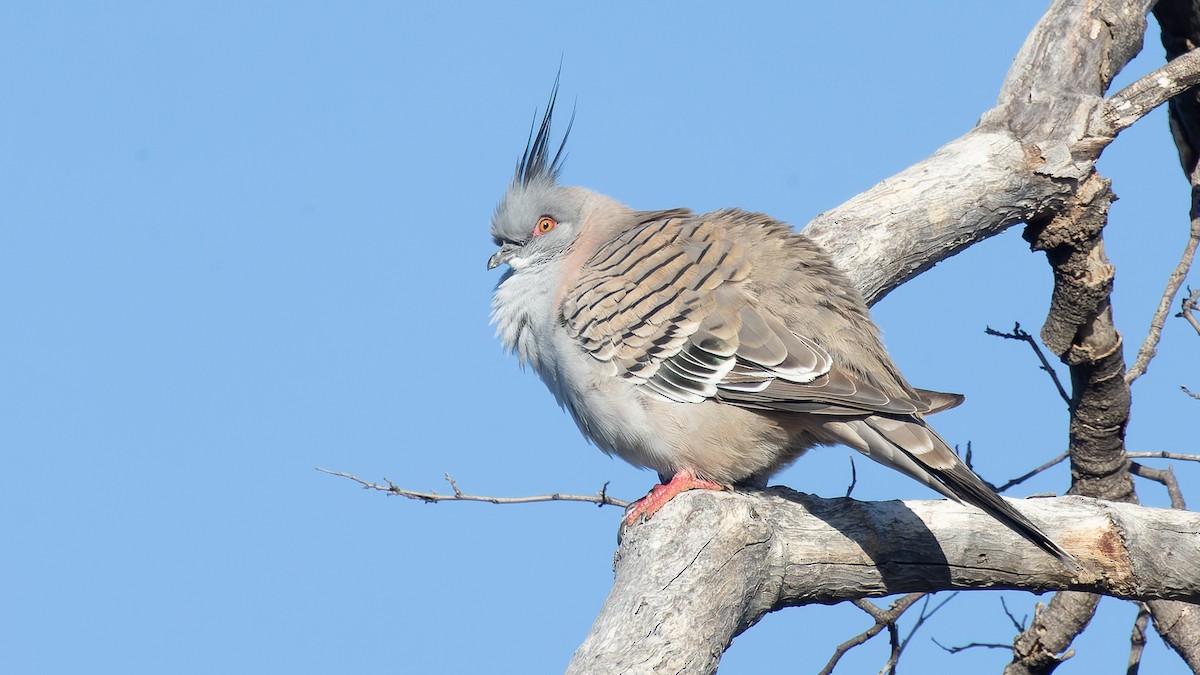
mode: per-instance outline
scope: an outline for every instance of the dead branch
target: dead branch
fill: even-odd
[[[1130,655],[1126,675],[1137,675],[1140,669],[1141,658],[1146,642],[1146,636],[1145,632],[1150,616],[1149,608],[1143,603],[1139,603],[1139,608],[1131,634],[1131,644]]]
[[[1197,307],[1200,306],[1200,288],[1196,289],[1188,288],[1189,295],[1181,301],[1181,312],[1175,316],[1181,317],[1188,321],[1200,336],[1200,320],[1196,315]]]
[[[1182,454],[1163,451],[1153,452],[1144,452],[1130,452],[1126,453],[1128,457],[1142,459],[1150,458],[1159,459],[1169,459],[1183,461],[1200,461],[1200,455]]]
[[[1063,386],[1056,372],[1052,367],[1032,335],[1021,329],[1019,322],[1015,322],[1013,330],[1009,333],[1000,332],[993,329],[989,326],[984,328],[986,334],[1002,338],[1026,342],[1034,352],[1040,362],[1040,368],[1049,374],[1061,398],[1069,406],[1071,402],[1070,397]]]
[[[922,627],[924,623],[959,594],[955,592],[948,595],[932,608],[929,607],[930,595],[924,595],[921,611],[909,632],[899,644],[894,646],[891,654],[881,673],[885,671],[890,675],[895,675],[897,665],[900,656],[918,630]]]
[[[1014,627],[1019,632],[1026,629],[1026,622],[1028,618],[1027,616],[1022,618],[1019,622],[1008,607],[1003,595],[1001,595],[1000,600],[1003,611]]]
[[[1015,637],[1012,647],[1013,659],[1004,669],[1004,675],[1040,675],[1050,673],[1075,653],[1069,645],[1086,627],[1095,613],[1100,598],[1099,594],[1067,591],[1056,593],[1047,604],[1037,603],[1033,620],[1029,627]]]
[[[346,478],[359,484],[364,489],[380,491],[392,496],[398,496],[429,503],[452,501],[485,502],[495,504],[522,504],[553,501],[568,501],[593,503],[599,506],[609,505],[624,508],[628,506],[629,502],[607,495],[607,482],[595,495],[586,495],[555,493],[543,495],[516,497],[502,497],[466,494],[461,491],[449,474],[445,474],[445,480],[450,484],[453,494],[446,495],[435,492],[420,492],[399,487],[384,477],[384,484],[373,483],[344,472],[332,471],[317,467],[317,471],[331,475]]]
[[[1169,275],[1165,290],[1153,315],[1147,335],[1139,349],[1135,362],[1125,376],[1126,382],[1131,383],[1146,372],[1149,364],[1157,352],[1157,346],[1170,308],[1192,265],[1200,238],[1200,207],[1197,203],[1197,186],[1193,185],[1193,202],[1190,215],[1189,235],[1179,262]],[[1184,314],[1200,332],[1200,325],[1187,309],[1189,301],[1196,295],[1191,293],[1183,302]]]
[[[889,610],[883,610],[869,601],[864,599],[855,600],[854,604],[873,618],[875,622],[870,628],[842,643],[836,648],[829,661],[818,675],[830,675],[841,658],[853,648],[863,644],[889,626],[894,624],[903,613],[916,602],[927,594],[921,593],[911,593],[899,599],[893,603]]]
[[[951,654],[955,654],[972,649],[980,648],[1012,650],[1012,646],[1008,644],[974,642],[959,646],[947,646],[942,644],[935,639],[931,639],[938,647]]]
[[[1186,503],[1173,471],[1170,467],[1163,469],[1158,469],[1145,466],[1135,462],[1130,462],[1130,472],[1137,476],[1161,483],[1167,488],[1172,507],[1178,509],[1186,509]]]
[[[1106,100],[1100,111],[1100,116],[1108,130],[1113,136],[1130,126],[1152,110],[1200,83],[1200,50],[1193,50],[1178,57],[1134,82]]]
[[[1002,493],[1051,468],[1057,465],[1068,458],[1069,453],[1066,451],[1039,466],[1024,474],[1008,481],[1002,485],[996,488],[996,492]]]
[[[843,498],[823,499],[777,487],[751,492],[690,491],[675,498],[646,523],[624,528],[617,556],[614,585],[587,639],[575,654],[569,673],[661,672],[711,674],[734,636],[754,625],[765,613],[784,607],[906,593],[979,588],[1010,589],[1037,592],[1066,589],[1131,598],[1167,597],[1192,602],[1200,601],[1200,566],[1180,562],[1200,557],[1200,514],[1074,497],[1017,501],[1019,507],[1081,560],[1087,571],[1077,577],[979,510],[946,501],[867,502]]]

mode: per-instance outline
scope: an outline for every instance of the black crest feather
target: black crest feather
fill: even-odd
[[[544,176],[556,181],[565,158],[564,149],[574,121],[574,110],[557,151],[551,156],[548,151],[550,142],[552,119],[561,72],[555,78],[550,97],[540,124],[533,123],[525,151],[516,169],[516,178],[523,185],[528,185],[537,177]]]

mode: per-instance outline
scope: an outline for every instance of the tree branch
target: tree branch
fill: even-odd
[[[1156,452],[1128,452],[1126,456],[1133,458],[1146,459],[1144,458],[1170,459],[1182,461],[1200,461],[1200,455],[1185,454],[1162,451]]]
[[[1105,107],[1104,94],[1116,73],[1140,50],[1149,2],[1055,0],[1034,28],[1014,60],[996,106],[982,115],[979,126],[939,149],[933,155],[817,217],[803,231],[826,248],[859,287],[870,304],[876,302],[905,281],[971,245],[1036,216],[1058,212],[1071,198],[1115,133],[1098,113]]]
[[[1138,611],[1131,634],[1131,644],[1130,655],[1126,675],[1137,675],[1140,669],[1141,658],[1146,642],[1146,629],[1150,616],[1149,610],[1144,603],[1140,603]]]
[[[366,489],[384,492],[391,496],[399,496],[428,503],[435,503],[445,501],[464,501],[485,502],[495,504],[521,504],[554,501],[569,501],[593,503],[599,506],[611,505],[623,508],[628,506],[630,502],[612,497],[607,494],[607,482],[596,495],[584,495],[555,493],[543,495],[516,497],[501,497],[481,495],[472,495],[463,493],[449,474],[445,474],[445,478],[452,488],[453,494],[447,495],[434,492],[421,492],[401,488],[384,477],[385,485],[373,483],[344,472],[332,471],[317,467],[317,471],[331,475],[346,478],[357,483]]]
[[[1170,467],[1163,469],[1158,469],[1144,466],[1135,462],[1130,462],[1130,472],[1135,475],[1149,480],[1153,480],[1162,484],[1167,488],[1172,508],[1179,509],[1186,509],[1185,501],[1173,471]]]
[[[1194,289],[1189,289],[1189,294],[1181,303],[1181,312],[1175,316],[1185,318],[1198,334],[1200,336],[1200,320],[1196,315],[1197,307],[1200,306],[1200,288]]]
[[[1075,653],[1069,647],[1074,638],[1084,630],[1095,613],[1100,597],[1097,593],[1069,592],[1056,593],[1047,605],[1038,604],[1032,624],[1015,638],[1013,645],[1013,660],[1004,668],[1003,675],[1040,675],[1050,673]]]
[[[1139,79],[1108,99],[1100,111],[1100,116],[1112,137],[1127,128],[1149,112],[1200,83],[1200,49],[1187,52]]]
[[[842,498],[822,499],[778,487],[747,493],[691,491],[674,498],[649,522],[624,529],[617,555],[615,583],[587,639],[577,651],[568,673],[666,672],[712,673],[731,640],[767,613],[783,607],[903,593],[980,588],[1012,589],[1036,592],[1069,589],[1136,599],[1159,597],[1200,602],[1200,566],[1180,562],[1200,559],[1200,514],[1111,503],[1079,497],[1018,501],[1019,507],[1081,560],[1087,571],[1077,576],[980,511],[947,501],[865,502]]]
[[[889,610],[884,610],[864,599],[855,600],[854,604],[873,618],[875,622],[870,628],[842,643],[837,648],[829,661],[817,675],[830,675],[841,658],[853,648],[863,644],[889,626],[894,625],[896,620],[910,607],[921,598],[926,597],[926,593],[911,593],[894,602]]]
[[[1066,451],[1030,471],[1007,482],[995,489],[999,493],[1003,493],[1009,489],[1055,466],[1068,458],[1069,453]]]
[[[1140,348],[1135,362],[1124,377],[1130,384],[1144,373],[1157,352],[1157,346],[1170,308],[1179,289],[1186,278],[1194,259],[1200,236],[1200,188],[1193,183],[1189,236],[1179,262],[1169,275],[1167,283],[1153,316],[1147,335]],[[1189,311],[1184,313],[1189,319],[1200,332],[1200,322],[1196,322]],[[1188,300],[1193,298],[1193,294],[1183,301],[1186,310]]]
[[[1007,339],[1022,341],[1027,343],[1040,361],[1040,368],[1049,374],[1061,398],[1069,406],[1071,402],[1070,397],[1063,386],[1057,374],[1031,334],[1021,329],[1019,322],[1015,322],[1012,332],[1006,333],[994,330],[989,326],[984,328],[986,334]]]

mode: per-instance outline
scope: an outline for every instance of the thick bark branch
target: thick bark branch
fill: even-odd
[[[1104,254],[1102,234],[1114,196],[1107,181],[1093,171],[1081,182],[1072,204],[1053,217],[1034,219],[1023,234],[1034,250],[1044,250],[1055,275],[1050,313],[1040,333],[1046,345],[1070,368],[1071,378],[1069,454],[1072,468],[1072,494],[1137,503],[1124,449],[1124,434],[1130,407],[1129,384],[1125,381],[1121,338],[1113,325],[1110,301],[1114,270]],[[1055,671],[1072,640],[1088,626],[1101,598],[1095,593],[1060,592],[1041,610],[1033,624],[1016,637],[1012,662],[1005,669],[1005,675],[1043,675]]]
[[[979,510],[945,501],[863,502],[845,498],[821,499],[778,487],[759,492],[739,493],[695,491],[678,496],[647,523],[625,529],[617,557],[615,584],[588,638],[577,651],[569,673],[712,673],[731,640],[770,611],[784,607],[900,593],[957,589],[1079,590],[1133,599],[1169,598],[1200,602],[1200,566],[1188,561],[1200,560],[1200,514],[1111,503],[1079,497],[1018,501],[1018,506],[1077,557],[1087,570],[1078,577]]]

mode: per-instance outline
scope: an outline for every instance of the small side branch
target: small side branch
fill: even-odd
[[[1200,306],[1200,289],[1194,289],[1188,288],[1189,296],[1184,298],[1181,303],[1181,312],[1175,316],[1185,318],[1200,336],[1200,319],[1197,318],[1196,313],[1198,306]]]
[[[830,675],[842,657],[852,649],[864,643],[890,626],[894,627],[895,623],[904,612],[915,603],[927,595],[923,593],[911,593],[894,602],[889,610],[884,610],[866,599],[853,600],[853,604],[871,616],[875,620],[875,624],[861,633],[838,645],[829,661],[818,675]]]
[[[1167,489],[1173,509],[1186,509],[1186,504],[1172,468],[1158,469],[1144,466],[1136,462],[1130,462],[1130,472],[1137,476],[1163,484]]]
[[[1134,82],[1106,100],[1100,113],[1102,121],[1108,127],[1106,135],[1114,136],[1134,123],[1155,108],[1200,83],[1200,50],[1193,50],[1178,57]]]
[[[977,649],[1000,650],[1004,650],[1013,651],[1013,645],[1003,645],[999,643],[973,643],[950,647],[946,646],[934,639],[934,644],[941,647],[945,651],[952,653],[957,653],[964,651]]]
[[[1041,364],[1040,368],[1049,374],[1061,398],[1070,406],[1070,397],[1063,386],[1056,372],[1052,367],[1032,335],[1021,329],[1019,322],[1015,322],[1012,332],[1008,333],[997,331],[989,327],[984,330],[986,334],[1007,339],[1023,341],[1030,345]]]
[[[1127,456],[1131,458],[1144,459],[1169,459],[1181,461],[1187,461],[1200,462],[1200,455],[1167,452],[1165,451],[1159,451],[1155,452],[1128,452]]]
[[[609,505],[624,508],[628,506],[629,502],[607,495],[607,483],[604,484],[599,492],[593,495],[586,495],[555,493],[543,495],[516,497],[502,497],[466,494],[461,491],[454,480],[446,473],[445,478],[451,487],[453,494],[441,494],[434,492],[420,492],[399,487],[386,478],[383,479],[385,484],[374,483],[344,472],[332,471],[317,467],[317,471],[331,475],[346,478],[360,484],[362,488],[384,492],[390,495],[399,496],[428,503],[435,503],[443,501],[462,501],[485,502],[495,504],[520,504],[555,501],[568,501],[593,503],[599,506]]]
[[[893,648],[890,658],[881,671],[881,675],[885,672],[889,675],[895,675],[897,663],[900,656],[918,630],[922,627],[924,623],[951,600],[958,595],[957,591],[945,597],[936,605],[930,608],[929,604],[931,596],[927,595],[923,598],[922,609],[910,631],[898,645],[893,641]]]
[[[1155,357],[1159,340],[1171,306],[1192,265],[1200,238],[1200,206],[1197,202],[1197,186],[1194,185],[1190,218],[1189,236],[1179,262],[1169,275],[1165,289],[1152,318],[1148,333],[1139,350],[1135,362],[1125,375],[1126,382],[1131,383],[1145,373],[1151,360]],[[1181,315],[1188,319],[1196,330],[1200,333],[1200,321],[1197,321],[1192,312],[1200,298],[1196,291],[1192,291],[1184,300]]]
[[[1053,672],[1061,663],[1075,655],[1070,645],[1074,638],[1084,630],[1091,619],[1101,596],[1089,593],[1063,592],[1056,594],[1047,605],[1037,604],[1031,626],[1015,636],[1012,647],[1013,658],[1003,671],[1004,675],[1040,675]]]
[[[1021,476],[1010,480],[1002,485],[996,488],[997,493],[1002,493],[1011,488],[1055,466],[1068,458],[1069,452],[1065,451],[1052,459]]]
[[[1126,675],[1138,675],[1140,668],[1142,654],[1146,643],[1146,629],[1150,616],[1149,610],[1145,603],[1139,603],[1139,610],[1135,620],[1131,635],[1131,644],[1130,655]]]

